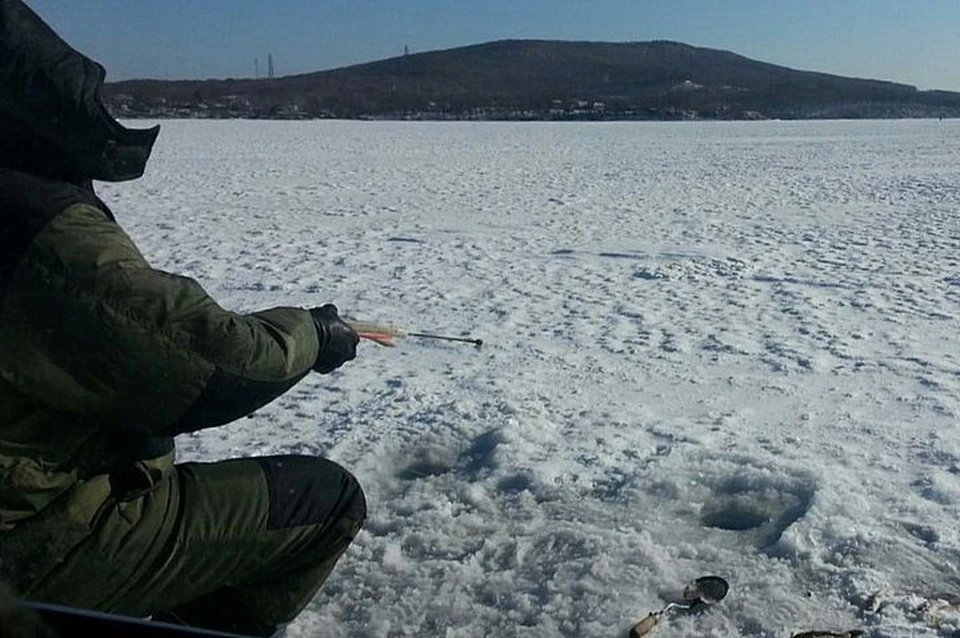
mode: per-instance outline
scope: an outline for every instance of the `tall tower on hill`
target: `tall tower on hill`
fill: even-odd
[[[274,78],[274,63],[273,59],[272,54],[268,54],[268,78]]]

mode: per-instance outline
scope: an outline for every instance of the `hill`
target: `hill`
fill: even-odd
[[[268,79],[236,79],[189,81],[133,80],[106,84],[103,94],[108,107],[120,117],[153,116],[292,118],[526,119],[698,119],[960,117],[960,92],[920,91],[909,85],[796,70],[749,59],[735,53],[665,41],[624,43],[505,40],[447,50],[414,54],[326,71]]]

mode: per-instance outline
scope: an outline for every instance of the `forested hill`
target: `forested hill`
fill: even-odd
[[[134,80],[106,84],[103,93],[109,109],[120,117],[387,118],[442,119],[698,119],[960,117],[960,92],[918,91],[915,87],[890,82],[801,71],[749,59],[734,53],[664,41],[625,43],[508,40],[433,52],[421,53],[315,73],[266,79],[236,79],[189,81]]]

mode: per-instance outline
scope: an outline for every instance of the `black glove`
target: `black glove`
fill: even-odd
[[[329,373],[356,357],[356,348],[359,342],[359,337],[353,329],[339,318],[337,307],[329,303],[318,308],[313,308],[309,310],[314,321],[318,334],[320,346],[313,370],[323,374]]]

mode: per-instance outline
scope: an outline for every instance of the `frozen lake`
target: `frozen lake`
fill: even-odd
[[[669,616],[654,633],[665,636],[783,636],[809,629],[865,629],[868,636],[951,636],[960,628],[960,127],[960,121],[700,123],[473,123],[168,121],[143,179],[97,187],[154,266],[194,277],[223,305],[236,311],[335,302],[344,314],[416,330],[482,338],[484,347],[405,338],[392,350],[365,341],[357,360],[330,377],[311,376],[270,406],[238,424],[180,438],[182,461],[289,452],[322,454],[351,468],[368,491],[368,524],[311,606],[288,630],[289,636],[619,636],[686,582],[702,574],[720,574],[732,583],[728,598],[701,614]]]

